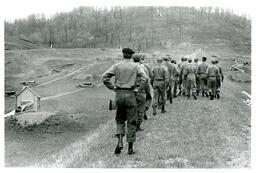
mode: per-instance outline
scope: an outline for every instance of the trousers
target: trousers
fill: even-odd
[[[117,129],[116,127],[116,135],[120,135],[124,136],[125,134],[125,124],[127,120],[127,128],[126,141],[129,142],[135,142],[136,138],[136,131],[137,119],[137,115],[136,110],[137,112],[137,106],[136,95],[134,91],[128,90],[116,90],[116,117],[115,117]]]
[[[152,106],[157,106],[158,104],[165,105],[166,99],[166,90],[165,81],[154,81],[153,84],[154,95],[153,102]]]

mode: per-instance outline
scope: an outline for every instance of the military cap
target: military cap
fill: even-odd
[[[198,58],[194,58],[194,62],[197,62],[198,60]]]
[[[162,63],[163,61],[163,59],[161,58],[157,58],[157,62]]]
[[[165,61],[167,61],[169,59],[166,57],[161,58]]]
[[[140,60],[145,60],[145,55],[141,55],[140,58]]]
[[[187,58],[185,57],[183,57],[185,62],[186,60],[187,62]]]
[[[124,48],[122,51],[123,53],[128,54],[134,54],[135,53],[132,49],[128,48]]]
[[[186,59],[189,61],[187,62],[192,62],[192,59],[190,58]]]
[[[171,59],[171,63],[174,63],[176,61],[173,59]]]
[[[135,62],[140,62],[141,56],[137,54],[136,54],[132,56],[132,58],[134,61]]]
[[[202,59],[204,62],[207,58],[208,57],[202,57]]]

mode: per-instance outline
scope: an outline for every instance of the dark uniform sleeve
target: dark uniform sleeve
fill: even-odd
[[[141,66],[138,65],[137,68],[137,73],[139,78],[138,83],[139,81],[139,89],[137,90],[143,90],[144,87],[145,89],[146,82],[148,78],[147,75]]]
[[[223,71],[222,73],[222,69],[223,68],[219,67],[219,71],[222,78],[222,83],[224,79]]]
[[[115,76],[116,71],[115,70],[115,65],[114,65],[106,71],[102,76],[103,82],[104,85],[111,90],[114,90],[115,87],[114,86],[110,81],[111,77]]]
[[[147,69],[149,74],[149,78],[152,79],[153,76],[152,71],[148,65],[144,65]]]

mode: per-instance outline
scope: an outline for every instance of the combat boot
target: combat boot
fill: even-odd
[[[158,106],[152,106],[153,110],[153,114],[154,116],[158,113],[156,113],[156,107]]]
[[[165,107],[166,106],[162,105],[161,113],[165,113],[166,112]]]
[[[199,96],[199,92],[201,91],[197,90],[196,93],[197,96]]]
[[[220,95],[217,91],[216,96],[217,97],[215,98],[220,99]]]
[[[194,98],[194,100],[197,100],[196,94],[194,93],[192,93],[192,95]]]
[[[207,98],[209,96],[207,92],[205,90],[205,94]]]
[[[122,149],[123,149],[123,138],[122,140],[123,137],[120,133],[118,136],[117,134],[118,139],[118,143],[115,149],[115,154],[120,154]]]
[[[213,96],[212,92],[209,93],[210,97],[210,100],[213,100],[214,98],[214,94]]]
[[[190,97],[189,93],[187,96],[187,99],[191,98]]]
[[[140,125],[137,125],[136,130],[136,132],[141,131],[145,130],[141,128]]]
[[[172,101],[172,97],[170,97],[169,102],[170,100],[170,104],[174,103]]]
[[[128,144],[128,155],[136,154],[135,153],[133,150],[133,144],[134,143],[130,142]]]
[[[144,120],[148,120],[148,115],[147,117],[146,111],[150,108],[147,106],[145,106],[144,115],[143,116]]]

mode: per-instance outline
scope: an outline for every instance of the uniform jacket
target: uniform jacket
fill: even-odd
[[[159,64],[153,68],[152,73],[153,74],[152,79],[153,81],[158,80],[164,80],[162,81],[168,82],[169,80],[169,73],[168,75],[167,67],[161,64]]]
[[[206,71],[207,78],[208,77],[218,77],[220,75],[219,70],[219,69],[216,65],[212,64],[211,66],[210,64]]]
[[[143,87],[147,78],[147,76],[144,71],[142,67],[135,63],[130,59],[123,59],[122,61],[115,64],[111,67],[102,75],[103,81],[103,82],[108,88],[112,90],[116,88],[127,89],[134,89],[134,91],[137,87],[137,83],[139,80],[140,84],[141,82],[140,87]],[[114,85],[110,82],[111,77],[112,77],[115,76]]]
[[[209,65],[208,63],[204,62],[202,62],[202,63],[198,65],[197,69],[196,74],[200,75],[201,74],[205,74],[207,69]]]
[[[184,72],[184,76],[185,76],[187,80],[195,80],[196,75],[195,77],[196,71],[196,66],[194,64],[190,63],[187,63],[189,64],[185,67]]]

